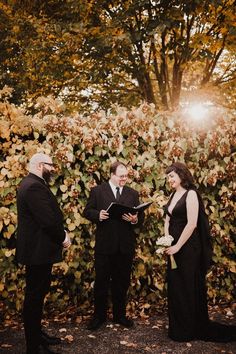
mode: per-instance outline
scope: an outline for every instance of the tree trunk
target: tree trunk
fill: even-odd
[[[179,105],[181,88],[183,71],[180,68],[180,64],[179,64],[176,59],[173,67],[173,71],[172,88],[172,92],[171,105],[173,110],[177,109]]]

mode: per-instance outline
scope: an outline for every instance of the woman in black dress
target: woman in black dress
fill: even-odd
[[[209,321],[207,305],[207,293],[205,283],[205,276],[211,262],[211,245],[208,221],[204,209],[203,202],[194,185],[193,178],[190,172],[184,164],[175,161],[166,171],[169,183],[174,190],[166,206],[165,231],[165,235],[171,235],[174,239],[172,245],[166,249],[166,253],[174,256],[177,265],[177,269],[171,269],[170,258],[168,256],[168,268],[167,272],[168,292],[169,337],[176,341],[188,341],[196,339],[200,339],[208,341],[221,341],[225,342],[235,340],[236,333],[235,332],[236,326],[228,326]]]

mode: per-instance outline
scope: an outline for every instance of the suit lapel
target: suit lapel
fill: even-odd
[[[107,182],[106,181],[103,185],[104,193],[105,194],[107,199],[112,201],[116,202],[116,199],[111,188],[109,183]],[[119,203],[124,204],[127,199],[129,195],[129,191],[127,187],[125,185],[122,190],[121,196],[119,200]]]
[[[113,201],[116,201],[115,197],[111,188],[108,182],[106,184],[105,182],[103,186],[104,188],[104,193],[106,194],[106,198]]]
[[[129,193],[127,188],[125,185],[123,188],[119,202],[125,204],[125,202]]]

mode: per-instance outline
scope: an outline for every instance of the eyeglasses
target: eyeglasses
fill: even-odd
[[[121,176],[115,175],[119,178],[123,179],[126,178],[124,179],[128,178],[128,175],[119,175]]]
[[[43,162],[39,162],[47,165],[48,165],[52,167],[55,167],[55,164],[53,163]]]

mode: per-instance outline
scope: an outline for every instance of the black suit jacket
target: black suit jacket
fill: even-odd
[[[17,202],[18,222],[17,233],[16,256],[17,261],[22,264],[31,265],[50,264],[62,261],[62,243],[65,238],[65,233],[63,225],[63,216],[58,204],[56,198],[45,183],[43,179],[31,173],[21,181],[21,183],[17,195]]]
[[[109,183],[104,183],[97,186],[92,189],[86,206],[83,215],[89,220],[97,224],[96,233],[95,252],[102,254],[112,254],[118,251],[122,253],[134,253],[135,243],[135,237],[134,228],[138,225],[133,225],[129,222],[122,220],[118,220],[110,219],[102,221],[99,221],[99,214],[102,209],[106,210],[111,202],[115,202],[116,200]],[[138,192],[131,188],[124,185],[119,202],[120,203],[131,207],[139,205],[139,197]],[[143,219],[143,213],[139,217],[139,226]]]

